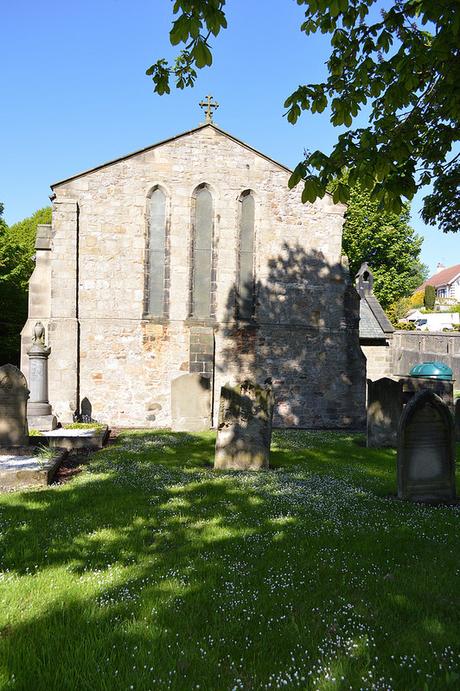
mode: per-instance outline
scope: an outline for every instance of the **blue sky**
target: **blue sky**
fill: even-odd
[[[172,5],[169,0],[76,0],[71,3],[54,0],[18,0],[1,2],[0,81],[0,201],[4,202],[6,222],[13,223],[48,203],[49,184],[74,173],[195,127],[203,118],[197,103],[209,92],[221,103],[214,120],[219,126],[291,168],[301,159],[305,148],[329,150],[338,133],[326,116],[306,114],[292,127],[283,116],[283,101],[299,84],[319,80],[327,73],[324,64],[330,51],[327,36],[304,37],[298,29],[304,15],[294,0],[228,0],[229,29],[214,41],[214,66],[201,71],[195,88],[158,97],[144,70],[160,57],[173,57],[177,51],[168,44]],[[418,195],[412,206],[412,224],[425,238],[421,259],[433,270],[439,260],[448,265],[460,262],[460,238],[425,226],[418,215],[422,195]]]

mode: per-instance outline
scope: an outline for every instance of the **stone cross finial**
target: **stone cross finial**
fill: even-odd
[[[213,114],[212,109],[217,109],[220,105],[216,102],[212,101],[213,97],[211,95],[207,95],[204,100],[199,103],[199,106],[204,109],[205,115],[205,123],[213,123],[213,118],[212,120]]]

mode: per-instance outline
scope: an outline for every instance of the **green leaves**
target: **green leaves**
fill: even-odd
[[[441,223],[443,230],[458,230],[460,226],[459,178],[454,150],[460,131],[460,101],[457,76],[460,71],[460,3],[455,0],[321,0],[297,0],[305,15],[300,28],[307,35],[318,32],[330,35],[331,53],[327,63],[328,74],[324,82],[299,86],[285,101],[287,121],[295,125],[304,111],[323,113],[330,105],[330,120],[333,126],[346,129],[339,136],[329,156],[318,157],[318,151],[297,167],[290,179],[291,186],[305,178],[304,199],[310,202],[324,193],[324,186],[340,178],[344,168],[348,169],[354,182],[369,190],[382,209],[398,214],[404,202],[428,182],[434,183],[434,192],[425,198],[423,217],[427,223]],[[183,44],[185,48],[172,66],[160,59],[147,70],[158,94],[170,93],[170,78],[174,79],[178,89],[194,85],[198,69],[212,65],[212,52],[209,39],[227,27],[224,0],[174,0],[173,11],[177,17],[172,24],[170,39],[173,45]],[[369,108],[369,120],[366,126],[353,129],[354,122],[364,104]],[[341,202],[346,198],[346,188],[336,187],[335,198]]]
[[[296,167],[291,175],[289,179],[288,184],[289,189],[293,188],[305,177],[306,173],[306,168],[305,164],[301,162]]]
[[[176,0],[173,6],[173,13],[179,15],[173,24],[169,35],[171,44],[175,46],[183,43],[185,47],[176,59],[173,65],[169,65],[165,59],[160,59],[146,70],[146,75],[151,77],[154,84],[154,91],[160,95],[170,92],[170,78],[174,77],[176,87],[181,89],[194,85],[197,74],[196,69],[201,69],[212,65],[212,53],[208,40],[211,35],[217,36],[221,30],[227,28],[227,21],[223,9],[226,0]]]
[[[343,232],[342,249],[348,257],[352,276],[356,273],[363,262],[368,262],[375,276],[375,292],[384,307],[413,292],[424,280],[424,267],[420,262],[420,253],[423,239],[416,235],[409,224],[409,210],[407,205],[395,213],[381,208],[379,201],[359,185],[350,186],[350,175],[338,181],[337,185],[344,184],[349,186],[348,205]]]
[[[201,69],[206,66],[210,66],[212,63],[212,56],[211,52],[206,44],[205,40],[197,40],[192,51],[193,59],[197,67]]]
[[[306,179],[304,183],[304,188],[301,195],[302,203],[308,202],[312,203],[318,198],[322,198],[326,192],[326,188],[318,176],[309,175]]]

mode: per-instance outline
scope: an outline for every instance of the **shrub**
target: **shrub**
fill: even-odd
[[[436,296],[435,288],[430,285],[425,286],[424,299],[424,304],[425,308],[431,310],[434,308]]]
[[[424,304],[424,290],[420,290],[416,292],[409,298],[410,307],[413,308],[419,308],[423,306]]]
[[[416,330],[416,325],[412,322],[397,322],[395,326],[396,330],[408,330],[412,331]]]

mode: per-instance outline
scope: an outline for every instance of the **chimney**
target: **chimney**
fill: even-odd
[[[436,272],[434,273],[438,273],[446,268],[441,262],[438,262],[437,266],[436,267]]]

